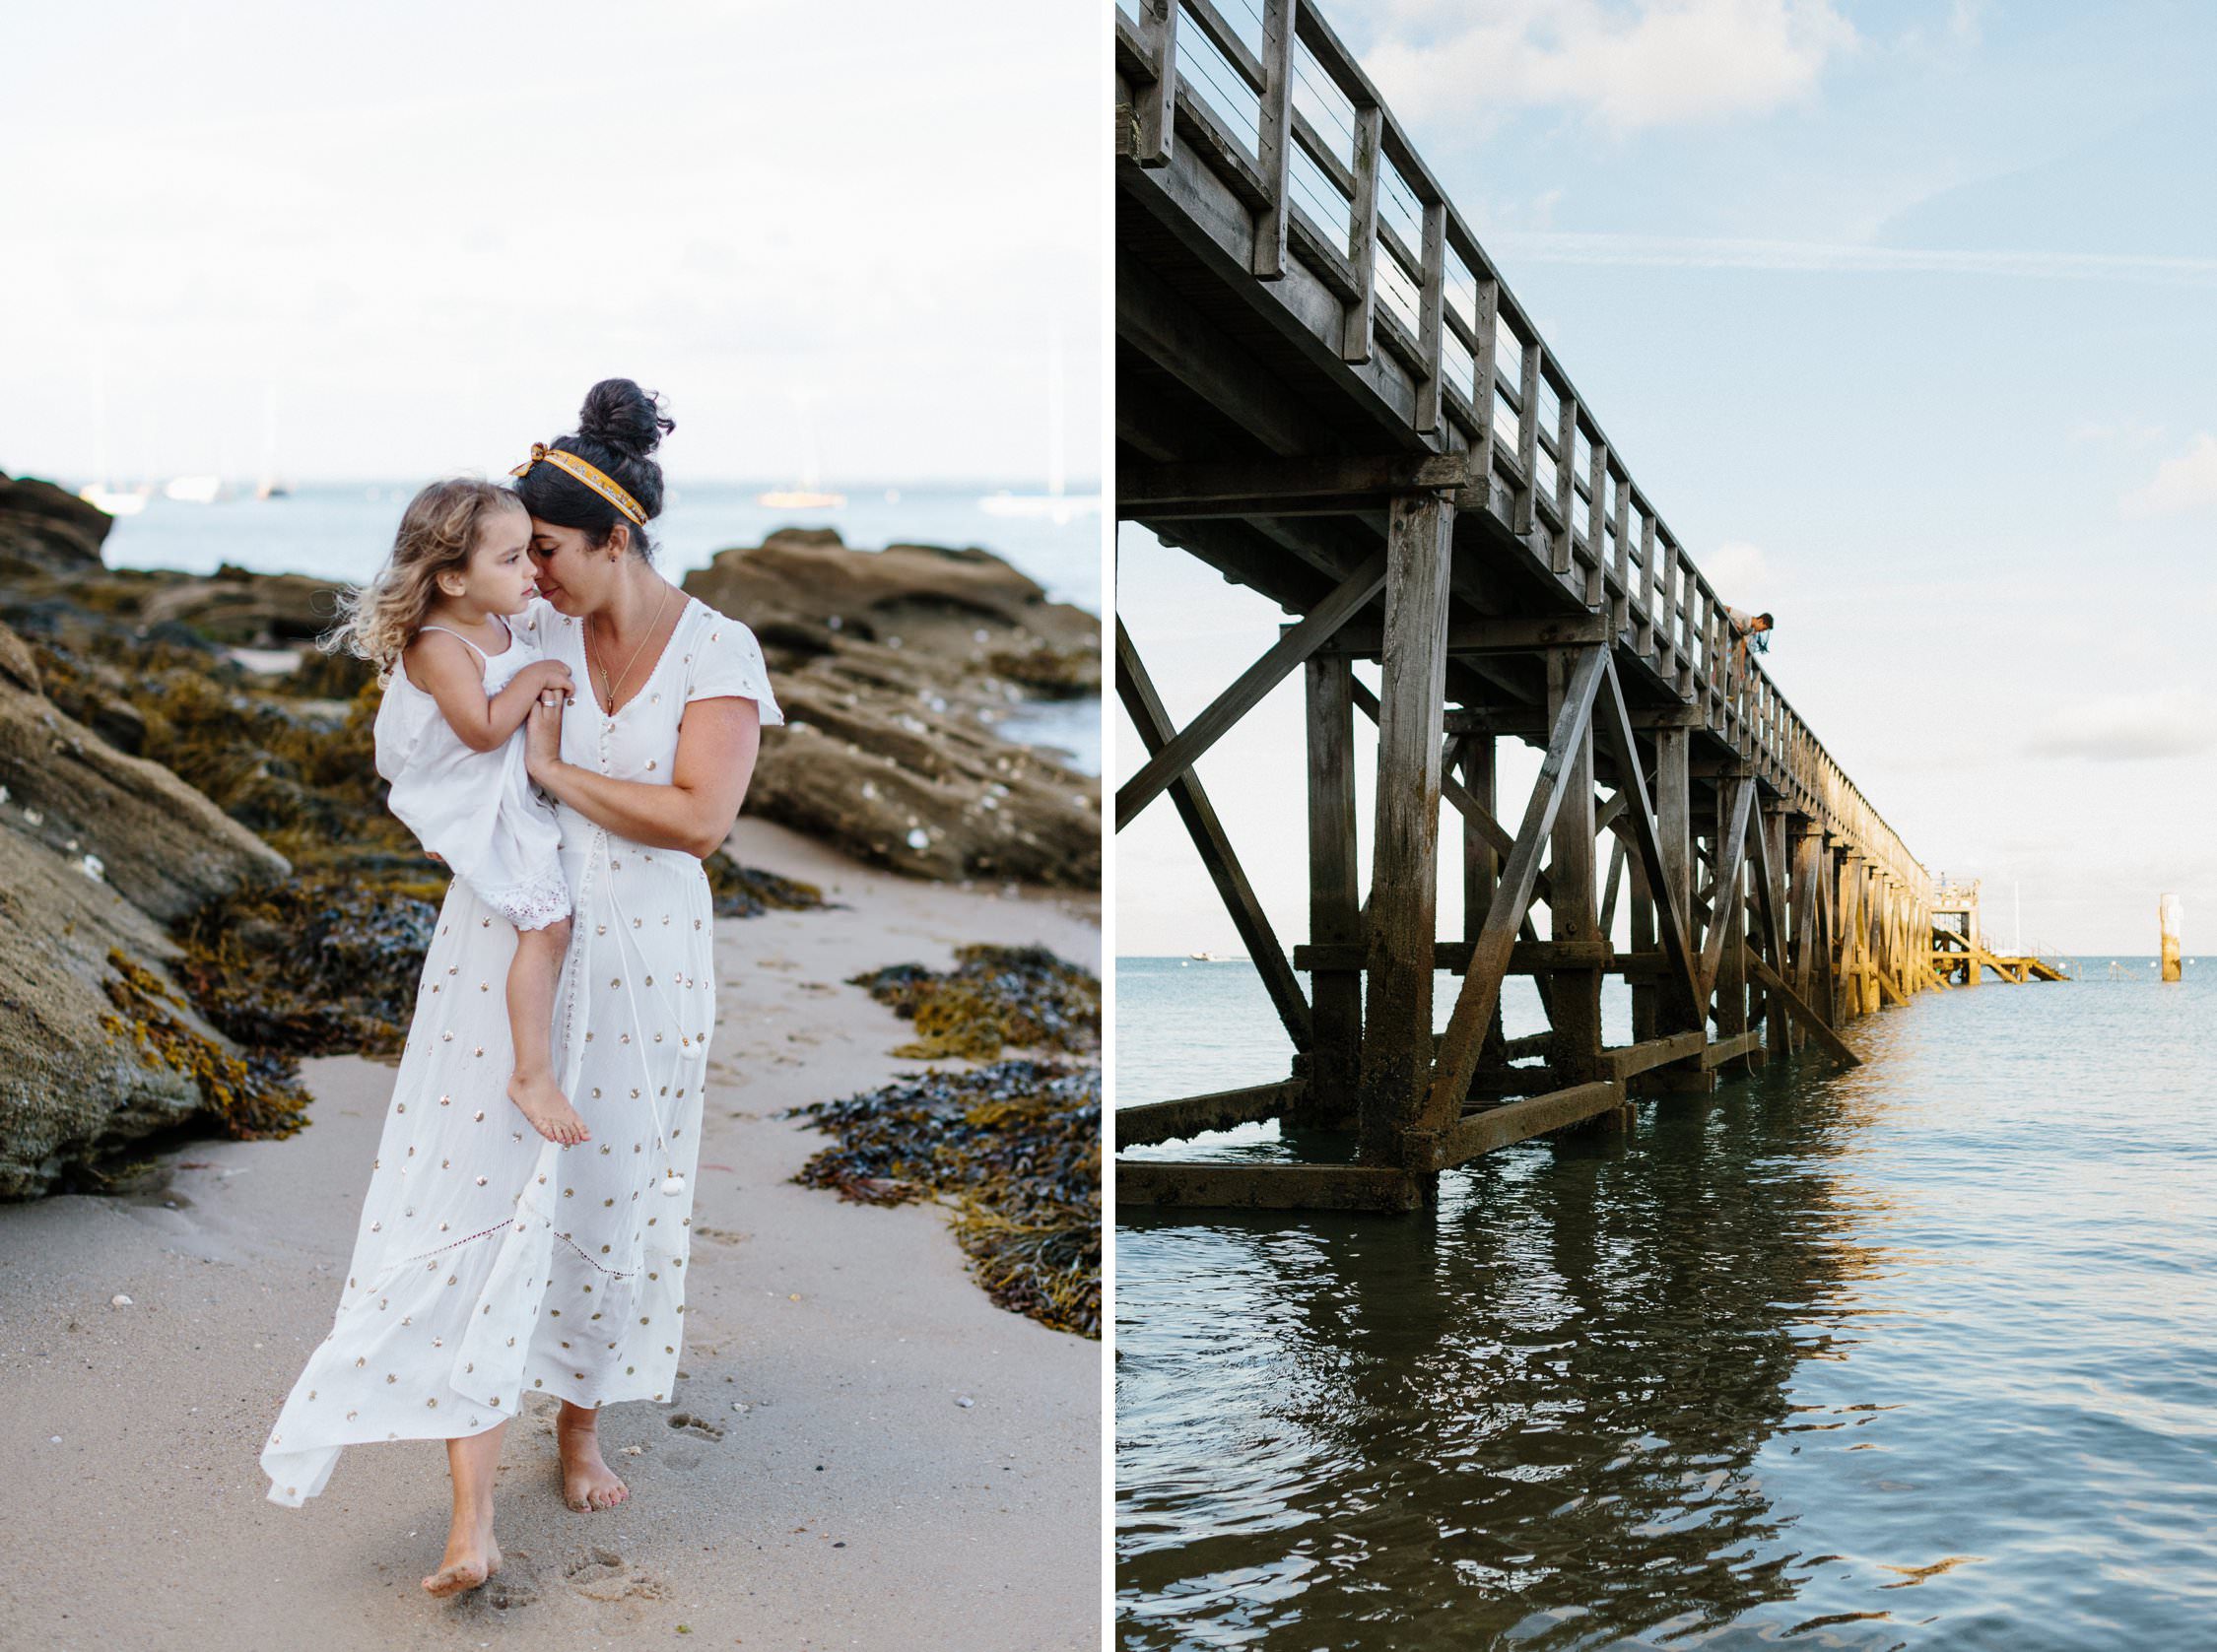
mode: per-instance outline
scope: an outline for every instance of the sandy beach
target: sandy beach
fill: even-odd
[[[957,944],[1037,943],[1099,970],[1098,899],[930,884],[857,866],[781,827],[743,819],[728,847],[740,862],[818,884],[841,908],[718,921],[719,999],[680,1387],[671,1404],[612,1407],[601,1420],[604,1449],[634,1495],[615,1510],[577,1515],[560,1502],[550,1400],[525,1413],[506,1440],[499,1506],[505,1569],[475,1595],[435,1602],[418,1587],[443,1545],[448,1494],[442,1447],[420,1441],[349,1448],[324,1494],[300,1511],[269,1504],[256,1456],[287,1388],[330,1324],[393,1069],[352,1056],[303,1063],[312,1126],[287,1141],[199,1141],[165,1155],[168,1182],[119,1197],[64,1196],[0,1208],[0,1473],[17,1489],[5,1522],[18,1562],[0,1585],[0,1645],[63,1648],[220,1647],[242,1652],[466,1646],[632,1646],[652,1640],[761,1647],[1044,1649],[1099,1645],[1102,1347],[996,1308],[974,1285],[937,1208],[863,1209],[787,1180],[824,1138],[775,1115],[788,1106],[851,1094],[918,1066],[888,1054],[911,1029],[845,977],[910,958],[945,968]]]

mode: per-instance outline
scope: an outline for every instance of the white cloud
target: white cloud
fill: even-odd
[[[1387,38],[1366,56],[1366,66],[1400,115],[1407,119],[1469,110],[1479,89],[1492,104],[1581,107],[1605,126],[1625,131],[1762,113],[1809,94],[1829,59],[1856,45],[1855,31],[1829,0],[1634,0],[1630,7],[1593,0],[1513,0],[1444,38]]]
[[[2130,520],[2182,514],[2217,506],[2217,436],[2205,431],[2197,434],[2183,454],[2162,462],[2150,483],[2121,496],[2120,513]]]
[[[1773,574],[1765,551],[1749,542],[1727,541],[1700,554],[1697,561],[1703,574],[1728,605],[1746,610],[1759,610],[1770,600],[1775,588]]]
[[[2217,287],[2217,258],[2155,255],[1935,248],[1746,238],[1675,236],[1634,233],[1502,231],[1488,237],[1493,248],[1531,262],[1621,267],[1748,269],[1831,273],[1924,273],[2103,281],[2200,288]]]
[[[2185,689],[2138,694],[2111,695],[2066,705],[2055,711],[2028,742],[2027,751],[2032,756],[2079,759],[2094,761],[2126,761],[2192,756],[2217,746],[2217,708],[2206,696]]]

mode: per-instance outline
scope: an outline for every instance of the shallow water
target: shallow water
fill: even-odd
[[[2217,1093],[2217,970],[2177,987],[2103,979],[1926,995],[1850,1030],[1866,1065],[1843,1075],[1813,1056],[1700,1098],[1643,1104],[1633,1132],[1520,1145],[1443,1178],[1440,1206],[1419,1218],[1145,1218],[1120,1223],[1116,1251],[1119,1635],[1125,1647],[2191,1647],[2217,1645],[2217,1220],[2208,1110]],[[1281,1076],[1285,1050],[1248,967],[1124,959],[1116,983],[1120,1103]],[[1275,1127],[1251,1127],[1198,1144],[1212,1154],[1284,1155]]]

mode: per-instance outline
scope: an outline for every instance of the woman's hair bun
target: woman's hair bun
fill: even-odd
[[[628,378],[612,378],[599,381],[588,391],[579,413],[578,435],[626,455],[643,457],[656,449],[662,435],[674,430],[674,421],[662,415],[660,397]]]

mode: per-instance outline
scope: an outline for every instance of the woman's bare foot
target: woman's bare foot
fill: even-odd
[[[589,1139],[588,1129],[549,1074],[529,1078],[517,1073],[508,1083],[507,1092],[511,1100],[545,1139],[565,1145],[581,1143]]]
[[[504,1557],[492,1534],[492,1515],[489,1509],[481,1517],[455,1521],[439,1567],[422,1580],[422,1586],[435,1597],[442,1598],[478,1588],[502,1567]]]
[[[629,1498],[629,1487],[603,1461],[597,1437],[597,1419],[592,1412],[565,1404],[557,1423],[557,1438],[562,1461],[565,1502],[573,1510],[583,1512],[609,1508]]]

